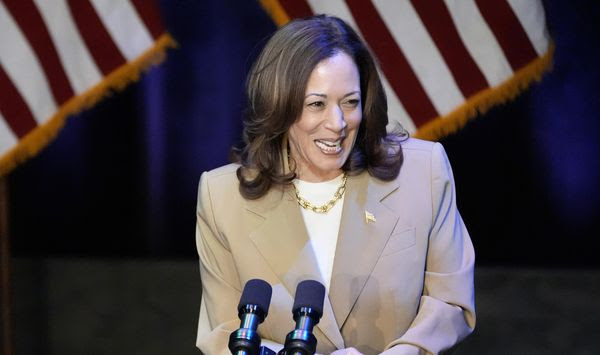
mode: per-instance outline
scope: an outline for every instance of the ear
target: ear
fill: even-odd
[[[282,158],[281,166],[283,169],[283,174],[286,175],[290,173],[294,173],[294,177],[298,177],[295,175],[296,169],[296,164],[295,160],[291,156],[290,143],[287,131],[281,138],[281,160]]]

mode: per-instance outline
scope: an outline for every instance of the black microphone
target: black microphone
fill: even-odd
[[[284,348],[279,354],[312,355],[316,353],[317,339],[312,332],[313,328],[319,321],[322,316],[325,292],[325,287],[320,282],[313,280],[306,280],[299,283],[296,290],[294,305],[292,309],[293,317],[296,323],[295,329],[286,336]]]
[[[233,355],[259,355],[260,347],[261,340],[257,332],[258,325],[263,322],[267,314],[271,299],[272,289],[268,283],[259,279],[252,279],[246,283],[238,305],[238,317],[241,319],[240,328],[232,333],[229,338],[228,346]]]

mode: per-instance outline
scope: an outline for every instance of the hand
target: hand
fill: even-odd
[[[334,351],[331,355],[363,355],[363,354],[359,352],[359,351],[352,347],[348,348],[347,348]]]

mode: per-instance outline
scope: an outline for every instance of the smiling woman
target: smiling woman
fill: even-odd
[[[244,146],[235,152],[235,163],[204,173],[199,186],[196,236],[203,290],[197,345],[205,354],[228,354],[227,341],[230,333],[238,328],[237,305],[243,285],[250,279],[263,279],[273,286],[271,309],[258,331],[264,343],[278,350],[294,324],[290,313],[297,284],[306,279],[318,280],[327,287],[321,319],[314,329],[318,352],[326,354],[403,354],[436,353],[452,347],[471,332],[475,324],[473,297],[474,248],[456,206],[453,176],[442,145],[408,138],[404,133],[387,133],[387,103],[372,55],[354,31],[340,19],[322,15],[291,22],[277,31],[268,42],[250,72],[247,83],[248,105],[243,134]]]
[[[288,159],[287,139],[293,140],[292,128],[304,127],[309,121],[300,117],[324,117],[335,113],[336,108],[346,115],[354,102],[361,107],[354,112],[360,113],[359,123],[355,135],[355,142],[344,138],[337,174],[341,172],[340,167],[350,175],[356,175],[365,170],[374,176],[384,180],[394,179],[398,174],[403,158],[400,142],[407,137],[402,129],[392,135],[386,132],[387,118],[387,103],[372,55],[354,31],[342,21],[332,17],[314,18],[311,22],[293,21],[276,32],[268,42],[253,66],[247,81],[248,102],[247,115],[244,125],[244,147],[236,152],[236,160],[239,164],[240,191],[246,199],[257,199],[267,193],[273,185],[281,187],[290,185],[293,179],[298,177],[312,181],[335,177],[337,172],[330,172],[328,177],[310,176],[326,173],[313,171],[317,166],[303,164],[295,154],[300,153],[297,141],[288,148],[292,159]],[[347,134],[348,130],[333,127],[338,131],[328,133],[309,146],[319,144],[324,149],[335,147],[336,143],[330,140]],[[300,164],[299,168],[309,169],[305,178],[300,171],[294,171],[294,163]],[[302,149],[307,150],[309,145],[302,142]],[[338,64],[343,64],[343,68],[337,68]]]

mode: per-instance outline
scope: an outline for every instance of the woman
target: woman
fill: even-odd
[[[237,162],[203,174],[200,182],[198,204],[197,245],[200,258],[203,298],[197,346],[207,354],[227,354],[228,334],[239,327],[236,307],[244,284],[249,279],[260,278],[274,286],[269,315],[258,330],[264,343],[276,347],[294,327],[291,312],[296,284],[305,279],[317,279],[327,286],[323,318],[314,330],[318,343],[317,352],[341,354],[404,354],[437,353],[454,345],[471,332],[475,323],[473,288],[474,251],[466,229],[456,208],[453,178],[446,155],[440,144],[421,141],[387,133],[387,104],[372,56],[355,32],[343,21],[334,17],[318,16],[292,22],[277,31],[268,42],[250,72],[247,85],[248,109],[244,127],[244,147],[237,152]]]

